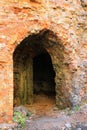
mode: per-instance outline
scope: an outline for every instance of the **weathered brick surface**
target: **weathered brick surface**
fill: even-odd
[[[87,21],[87,15],[86,8],[82,7],[82,4],[80,0],[69,0],[71,1],[60,0],[40,1],[34,2],[26,0],[20,1],[6,0],[0,1],[0,122],[5,122],[11,119],[11,118],[13,111],[13,93],[14,89],[13,80],[13,53],[16,47],[25,37],[30,35],[39,33],[40,31],[44,29],[48,29],[52,31],[57,37],[59,42],[64,48],[64,52],[63,54],[64,58],[63,62],[64,64],[64,68],[63,72],[65,77],[65,80],[63,86],[63,93],[67,91],[70,93],[68,93],[68,97],[73,106],[74,105],[81,103],[80,104],[87,101]],[[57,60],[57,55],[58,49],[54,48],[53,52],[52,61],[53,59],[53,64],[56,64]],[[56,84],[58,80],[59,73],[56,72]],[[52,50],[47,50],[50,51]]]

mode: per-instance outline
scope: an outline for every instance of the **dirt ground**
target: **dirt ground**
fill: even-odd
[[[33,104],[29,106],[30,105],[26,105],[27,109],[33,113],[31,117],[30,116],[29,120],[26,120],[26,126],[25,130],[87,130],[87,105],[84,105],[80,107],[75,107],[74,110],[72,110],[68,108],[65,110],[58,110],[58,109],[55,104],[55,97],[49,96],[43,95],[45,94],[41,94],[39,95],[34,95],[34,102]],[[78,127],[76,128],[73,127]]]
[[[42,94],[38,94],[40,95],[34,95],[34,103],[31,105],[25,105],[26,108],[34,114],[38,116],[42,116],[46,115],[49,116],[52,112],[53,108],[55,108],[55,97],[53,96],[49,96]]]

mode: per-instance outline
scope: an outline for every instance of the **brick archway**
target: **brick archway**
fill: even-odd
[[[16,97],[15,99],[19,100],[22,104],[27,101],[28,103],[32,103],[33,101],[33,69],[32,67],[33,61],[32,59],[41,53],[45,51],[44,50],[50,55],[52,62],[53,68],[55,72],[55,76],[56,74],[54,81],[55,79],[56,88],[55,86],[56,98],[56,105],[60,108],[64,108],[70,106],[69,97],[69,93],[67,92],[67,88],[64,86],[65,82],[65,69],[66,69],[63,63],[64,61],[64,48],[57,40],[57,36],[51,31],[46,29],[41,31],[37,34],[33,34],[25,38],[16,48],[14,52],[13,58],[14,60],[14,72],[17,73],[13,76],[17,76],[14,79],[14,88],[16,88],[14,94],[15,92]],[[27,88],[26,86],[27,83]],[[27,73],[28,71],[29,73]],[[28,74],[30,73],[30,75]],[[27,78],[27,82],[26,80]],[[16,81],[18,80],[18,82]],[[28,91],[27,89],[28,87]],[[17,78],[18,76],[18,79]],[[18,96],[18,99],[17,98]]]
[[[13,51],[14,53],[16,47],[20,44],[26,39],[33,35],[33,36],[38,34],[39,36],[42,40],[47,38],[49,39],[44,42],[44,47],[50,56],[52,61],[53,68],[56,73],[55,79],[56,87],[56,102],[57,106],[61,108],[63,106],[63,108],[69,105],[66,103],[70,103],[73,106],[82,104],[87,102],[87,50],[87,42],[86,35],[87,33],[85,27],[86,29],[86,14],[84,13],[85,9],[85,7],[81,6],[81,2],[79,1],[73,1],[72,3],[64,1],[63,2],[57,1],[49,1],[49,3],[45,4],[44,2],[40,1],[40,3],[35,3],[28,0],[16,1],[12,0],[8,1],[9,0],[4,0],[4,1],[0,3],[1,5],[1,11],[0,15],[1,19],[0,24],[1,29],[0,30],[0,100],[0,122],[6,122],[11,120],[12,119],[13,111],[13,93],[14,89],[13,78]],[[51,33],[49,37],[49,32]],[[77,2],[77,6],[75,6],[76,4]],[[64,96],[59,96],[62,95]],[[8,109],[3,109],[6,108]]]
[[[5,64],[4,70],[10,70],[5,74],[9,75],[5,78],[7,78],[6,82],[9,81],[9,87],[8,85],[9,93],[9,97],[6,96],[7,99],[8,97],[8,102],[9,109],[7,110],[5,115],[7,114],[10,119],[9,120],[12,118],[13,112],[13,93],[14,89],[13,78],[13,61],[12,56],[13,52],[15,53],[16,48],[20,48],[20,45],[22,48],[22,50],[20,49],[18,51],[20,50],[20,55],[16,55],[20,57],[16,58],[19,60],[21,55],[21,53],[26,54],[25,52],[27,50],[29,53],[30,51],[31,57],[37,56],[36,55],[36,52],[38,51],[33,51],[34,53],[31,52],[38,47],[40,48],[44,48],[50,56],[52,61],[53,68],[55,72],[56,76],[55,77],[55,81],[56,87],[55,85],[56,97],[56,104],[60,109],[65,108],[72,105],[73,106],[80,103],[81,99],[80,101],[79,95],[78,95],[75,94],[73,81],[74,82],[75,81],[74,76],[75,78],[73,71],[74,73],[77,69],[76,63],[74,66],[73,61],[75,60],[71,60],[72,56],[68,54],[71,52],[71,49],[66,52],[65,46],[66,44],[66,48],[69,44],[67,43],[69,42],[65,43],[63,38],[68,37],[65,33],[65,35],[66,36],[62,37],[62,41],[60,35],[58,38],[59,32],[55,33],[52,31],[48,29],[42,29],[42,30],[37,32],[33,34],[32,33],[26,37],[21,42],[21,39],[15,43],[19,43],[20,41],[20,44],[10,44],[9,49],[10,47],[11,52],[7,52],[9,53],[8,62],[6,63]],[[0,109],[3,114],[3,109],[2,111],[3,105]],[[77,96],[77,100],[74,100],[75,96],[75,95]],[[23,52],[23,48],[27,48],[24,50]],[[3,121],[4,117],[4,115],[2,119]],[[72,53],[73,55],[73,51],[72,49]],[[33,48],[33,49],[30,48],[34,47]],[[28,62],[32,62],[32,60],[31,61]],[[35,42],[38,41],[40,42]],[[73,62],[68,62],[71,61]],[[29,58],[31,59],[33,58]],[[4,89],[3,91],[5,91]],[[5,101],[7,101],[6,99]],[[2,68],[3,70],[3,67]],[[16,70],[16,67],[15,68]],[[6,89],[7,91],[7,88]]]

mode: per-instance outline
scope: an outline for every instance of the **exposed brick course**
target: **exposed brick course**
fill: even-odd
[[[87,21],[87,14],[85,5],[83,8],[81,1],[79,0],[70,0],[69,2],[64,0],[53,0],[47,1],[43,0],[42,2],[38,0],[35,2],[30,1],[26,0],[19,1],[11,0],[2,0],[4,1],[0,1],[0,122],[6,122],[11,120],[13,113],[13,94],[14,90],[13,77],[13,51],[14,53],[16,47],[21,43],[24,38],[29,36],[33,34],[37,34],[44,29],[52,31],[55,36],[57,37],[57,41],[63,48],[63,68],[62,66],[64,77],[65,77],[64,81],[62,85],[62,92],[66,94],[66,99],[68,93],[68,99],[72,105],[76,105],[81,104],[85,102],[87,102]],[[57,46],[50,49],[48,47],[47,51],[52,55],[52,59],[56,73],[56,77],[55,79],[57,85],[58,83],[58,77],[60,77],[57,66],[56,65],[59,61],[58,56],[60,55],[58,51],[60,47]],[[57,95],[57,100],[59,100]],[[58,95],[58,91],[57,89],[57,93]]]

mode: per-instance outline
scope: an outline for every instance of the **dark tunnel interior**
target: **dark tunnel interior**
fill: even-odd
[[[33,60],[33,82],[34,92],[35,94],[42,93],[49,95],[54,95],[55,93],[55,72],[53,68],[51,59],[50,55],[46,52],[41,52],[41,53],[34,57]]]

